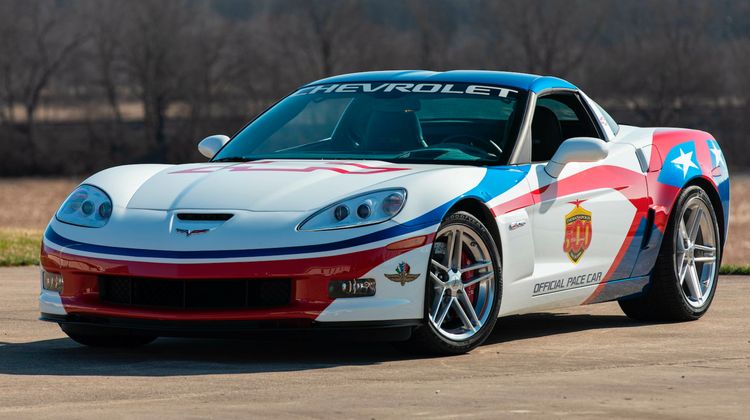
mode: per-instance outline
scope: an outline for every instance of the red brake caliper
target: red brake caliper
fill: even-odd
[[[462,257],[461,266],[465,267],[475,263],[476,261],[471,257],[469,252],[464,249],[462,253]],[[465,291],[470,301],[475,304],[476,303],[475,296],[478,284],[476,284],[465,288]],[[477,270],[472,270],[462,274],[462,281],[465,283],[475,277]]]

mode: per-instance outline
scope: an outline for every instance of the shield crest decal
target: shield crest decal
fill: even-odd
[[[573,263],[577,264],[590,244],[592,235],[592,213],[580,206],[586,200],[577,200],[569,203],[575,206],[569,213],[565,215],[565,233],[563,249]]]

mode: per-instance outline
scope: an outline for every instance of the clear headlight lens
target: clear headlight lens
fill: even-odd
[[[375,191],[355,196],[333,204],[315,213],[299,225],[298,230],[305,231],[330,230],[362,226],[385,222],[396,216],[402,209],[406,200],[406,190],[400,188]]]
[[[81,185],[69,195],[56,214],[56,218],[60,221],[66,223],[79,226],[96,228],[104,226],[109,221],[112,211],[112,202],[108,195],[103,191],[93,186],[87,185]]]

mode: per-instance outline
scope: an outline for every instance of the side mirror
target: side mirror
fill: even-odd
[[[199,152],[204,156],[210,159],[214,157],[216,154],[230,139],[227,135],[213,135],[203,139],[203,140],[199,142],[198,147]]]
[[[574,137],[564,141],[544,168],[548,175],[554,178],[557,178],[566,164],[573,162],[595,162],[606,158],[608,154],[608,144],[604,141],[600,139],[591,137]]]

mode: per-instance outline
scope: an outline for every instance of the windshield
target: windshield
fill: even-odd
[[[519,92],[504,87],[464,84],[420,83],[392,83],[384,82],[319,85],[300,89],[280,102],[243,129],[215,156],[214,161],[240,161],[262,159],[358,159],[430,163],[487,164],[506,164],[516,139],[521,112],[516,111],[521,98]]]

